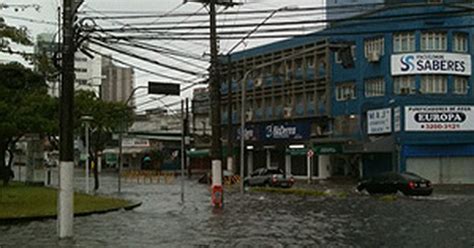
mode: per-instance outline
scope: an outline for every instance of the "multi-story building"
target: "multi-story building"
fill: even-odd
[[[343,175],[365,176],[385,171],[410,171],[420,174],[436,183],[474,183],[474,98],[472,88],[473,18],[471,12],[473,6],[472,1],[427,0],[401,1],[391,0],[385,7],[339,22],[335,22],[323,31],[231,54],[232,77],[230,90],[226,81],[221,83],[221,92],[223,137],[227,137],[227,99],[231,98],[232,120],[235,130],[240,125],[241,99],[242,85],[246,86],[247,98],[245,111],[246,127],[246,171],[265,166],[277,166],[296,176],[325,178],[330,176]],[[307,160],[309,150],[314,153],[313,159]],[[236,141],[240,139],[240,132],[235,132]]]
[[[377,9],[382,7],[385,2],[391,2],[384,0],[326,0],[326,18],[329,20],[334,20],[353,17],[363,13]]]
[[[94,92],[97,97],[100,97],[101,93],[102,77],[102,60],[100,56],[94,56],[92,59],[81,52],[75,52],[75,76],[76,74],[75,83],[75,90],[83,90],[90,91]]]
[[[99,98],[102,79],[102,69],[100,56],[96,56],[92,59],[79,51],[75,55],[75,90],[85,90],[94,92]],[[53,60],[55,55],[59,52],[59,43],[55,41],[55,34],[44,33],[37,36],[35,47],[34,49],[36,54],[43,54],[52,60]],[[58,80],[52,80],[48,82],[51,95],[58,97],[60,92],[59,87]]]
[[[120,102],[118,101],[125,102],[131,97],[134,85],[134,72],[133,68],[121,67],[114,64],[110,58],[103,57],[102,60],[102,89],[101,96],[104,101]],[[133,98],[129,102],[130,107],[134,105]]]

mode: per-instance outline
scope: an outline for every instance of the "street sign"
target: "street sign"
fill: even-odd
[[[180,84],[168,83],[148,82],[148,94],[156,94],[171,95],[175,95],[179,96],[180,94]]]
[[[307,152],[307,156],[308,158],[312,158],[314,155],[314,153],[312,149],[309,149]]]

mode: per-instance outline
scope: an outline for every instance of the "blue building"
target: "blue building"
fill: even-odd
[[[249,75],[245,81],[247,96],[245,108],[247,150],[246,159],[247,172],[262,166],[278,166],[294,176],[326,178],[332,176],[367,176],[386,171],[411,171],[426,177],[436,183],[474,183],[474,99],[472,87],[472,60],[474,25],[472,1],[393,1],[386,1],[386,6],[358,15],[346,20],[333,22],[326,30],[232,54],[231,63],[227,63],[231,77],[221,84],[222,121],[224,134],[233,131],[236,142],[240,139],[240,133],[235,131],[240,123],[242,76]],[[234,127],[232,131],[226,126],[230,120]],[[314,157],[308,159],[313,151]]]

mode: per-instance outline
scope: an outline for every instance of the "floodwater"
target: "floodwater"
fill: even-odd
[[[209,247],[402,247],[474,247],[474,198],[461,195],[437,195],[427,198],[415,198],[399,197],[394,201],[386,201],[376,197],[357,195],[321,197],[306,197],[265,193],[250,193],[243,195],[237,192],[226,192],[224,210],[211,209],[209,188],[205,185],[197,184],[194,180],[185,182],[185,203],[181,204],[180,195],[181,186],[178,179],[172,183],[138,184],[134,182],[124,182],[122,197],[143,202],[142,206],[132,211],[122,211],[99,215],[75,218],[74,239],[59,242],[56,237],[56,220],[40,221],[25,224],[0,226],[0,247]],[[115,193],[117,178],[111,175],[103,177],[101,193]],[[79,188],[83,187],[83,182],[79,176],[75,184]]]

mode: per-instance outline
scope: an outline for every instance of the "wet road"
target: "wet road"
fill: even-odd
[[[21,225],[0,226],[0,247],[251,247],[470,247],[474,247],[474,199],[472,195],[454,194],[439,194],[429,198],[418,199],[401,197],[395,201],[385,201],[378,198],[362,195],[350,195],[346,197],[305,197],[273,194],[269,193],[252,193],[242,196],[238,193],[225,193],[226,205],[222,211],[214,211],[210,206],[209,190],[206,186],[186,181],[185,205],[180,204],[180,183],[176,180],[174,184],[139,185],[134,183],[125,183],[123,196],[130,199],[143,201],[143,205],[135,210],[75,218],[75,237],[73,241],[65,242],[58,242],[56,236],[56,222],[52,220]],[[113,192],[116,188],[116,177],[104,177],[102,193]]]

